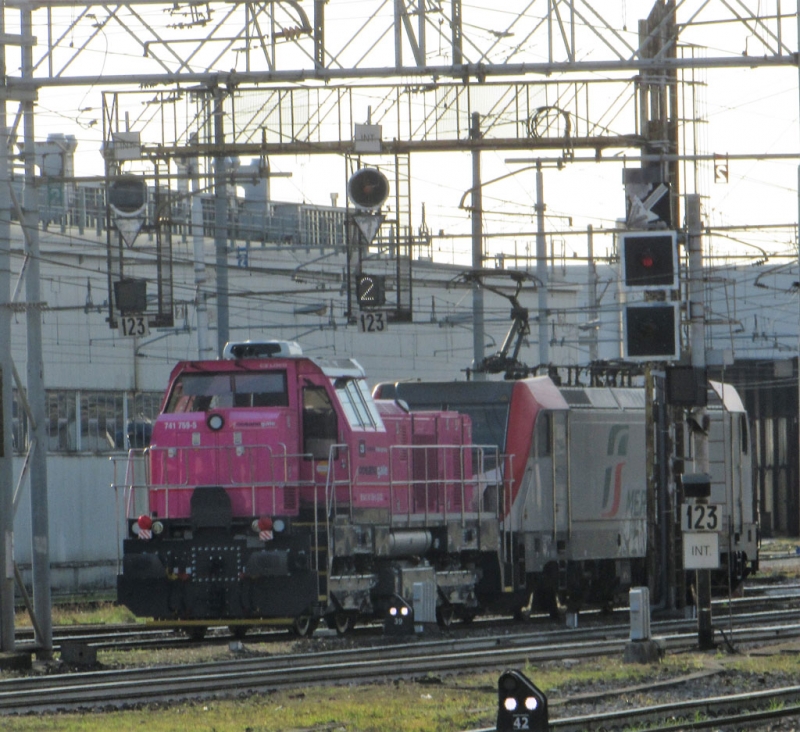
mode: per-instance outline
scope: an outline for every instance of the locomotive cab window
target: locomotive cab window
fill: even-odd
[[[234,404],[238,407],[284,407],[289,405],[286,375],[282,370],[274,372],[250,374],[235,374],[234,379]]]
[[[337,416],[330,398],[323,386],[305,386],[303,390],[303,452],[314,459],[325,460],[329,458],[331,446],[337,443],[338,436],[338,427]]]
[[[282,371],[262,373],[183,374],[176,380],[165,410],[168,413],[201,412],[216,408],[235,407],[259,407],[288,406],[288,394],[286,373]]]

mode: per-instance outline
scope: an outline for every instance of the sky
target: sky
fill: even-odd
[[[683,85],[682,112],[685,127],[695,132],[686,152],[741,155],[798,153],[800,143],[797,68],[735,68],[695,72],[693,85]],[[797,244],[793,229],[755,229],[798,221],[798,158],[779,161],[730,160],[728,182],[714,181],[712,165],[683,169],[685,192],[701,192],[706,222],[715,227],[750,227],[750,231],[716,231],[706,243],[708,253],[719,258],[731,254],[790,256]],[[59,11],[71,22],[86,12],[85,20],[62,34],[59,62],[68,63],[63,73],[93,77],[92,85],[40,90],[36,120],[37,140],[53,132],[75,135],[78,140],[77,175],[101,175],[102,97],[108,75],[146,71],[141,53],[130,33],[105,17],[106,9],[74,7]],[[570,163],[560,170],[547,169],[543,178],[547,223],[554,257],[567,259],[586,256],[586,227],[611,228],[626,213],[621,163]],[[416,154],[412,160],[412,206],[415,225],[421,224],[423,202],[427,226],[434,235],[434,257],[463,263],[469,260],[470,212],[458,206],[472,182],[470,153],[441,154]],[[485,250],[490,261],[500,254],[524,254],[534,249],[535,175],[522,164],[508,161],[530,156],[500,151],[482,154],[483,181],[507,175],[503,181],[483,185]],[[514,0],[498,9],[486,2],[464,3],[466,54],[474,54],[476,44],[488,49],[492,60],[541,62],[548,57],[543,32],[531,32],[545,3]],[[363,68],[391,64],[391,37],[385,34],[392,4],[375,0],[353,0],[328,6],[326,33],[338,45],[335,66],[358,62]],[[287,176],[272,179],[272,199],[330,205],[332,192],[344,203],[346,179],[345,163],[339,156],[281,156],[270,160],[273,170]],[[709,18],[731,17],[719,4],[711,3],[713,13],[698,0],[680,0],[679,19],[694,17],[698,25],[683,32],[682,43],[696,45],[695,54],[708,57],[757,56],[771,52],[757,38],[757,28],[736,23],[701,25]],[[199,35],[209,26],[178,5],[161,7],[143,5],[139,14],[165,38]],[[601,32],[635,43],[636,22],[652,8],[653,0],[624,0],[604,5],[602,20],[614,26]],[[580,16],[577,60],[589,62],[615,57],[586,23],[600,24],[600,14],[591,15],[591,4],[578,1],[575,6]],[[281,48],[280,68],[307,67],[309,44]],[[750,0],[740,6],[769,17],[781,5],[775,0]],[[427,62],[432,65],[449,63],[447,46],[431,41]],[[781,26],[785,45],[796,47],[795,20],[789,17]],[[595,239],[595,251],[601,256],[611,250],[611,236],[600,236]],[[34,14],[34,36],[46,37],[43,10]],[[135,116],[146,95],[129,87]],[[189,59],[191,44],[175,43],[176,54]],[[385,166],[392,161],[378,155],[365,162]],[[284,27],[292,27],[292,6],[287,5]],[[618,125],[621,132],[634,132],[621,115]],[[161,123],[169,138],[171,121],[166,113]],[[555,60],[564,54],[556,37]],[[597,72],[593,79],[611,78],[609,72]],[[410,63],[410,49],[406,45],[404,63]],[[311,2],[298,4],[311,14]],[[14,74],[14,57],[8,60],[9,71]]]

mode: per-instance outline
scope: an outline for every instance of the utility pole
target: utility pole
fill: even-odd
[[[686,198],[686,209],[689,256],[689,305],[691,364],[696,371],[705,371],[706,364],[705,351],[705,330],[702,231],[699,194],[689,194]],[[711,603],[711,588],[710,569],[696,569],[696,578],[698,630],[698,642],[701,649],[708,650],[714,648]],[[709,448],[707,428],[707,411],[705,407],[696,407],[694,412],[696,422],[702,427],[694,436],[695,471],[702,474],[709,474]]]
[[[228,228],[227,163],[225,156],[224,109],[224,90],[216,85],[212,91],[215,148],[214,181],[215,203],[215,243],[216,265],[217,319],[217,356],[221,357],[225,346],[229,338],[228,254],[227,248]]]
[[[539,364],[546,367],[550,362],[549,352],[549,340],[547,311],[548,299],[548,279],[547,256],[545,234],[545,210],[543,190],[543,177],[541,161],[537,159],[536,178],[536,201],[535,208],[537,216],[536,255],[536,276],[539,281],[538,294],[538,314]]]
[[[797,239],[798,257],[797,261],[798,267],[798,281],[800,281],[800,164],[797,173],[798,217]],[[800,0],[797,0],[796,13],[798,47],[800,51]],[[797,365],[798,373],[800,376],[800,326],[798,329],[798,350]],[[800,410],[800,377],[798,380],[798,407]],[[800,414],[797,415],[798,421],[798,435],[800,438]],[[798,73],[800,77],[800,63],[798,66]],[[800,91],[800,78],[798,80],[798,87]],[[800,324],[800,316],[798,321]],[[800,477],[800,470],[798,474]]]
[[[594,362],[598,360],[598,335],[599,331],[598,314],[599,305],[597,299],[597,271],[594,257],[593,234],[593,226],[589,224],[587,230],[588,258],[588,295],[590,336],[589,351],[589,358],[590,362]]]
[[[191,182],[191,224],[193,247],[195,283],[195,308],[197,320],[197,334],[198,360],[213,359],[212,349],[208,344],[208,327],[207,294],[205,288],[207,279],[205,257],[205,244],[199,166],[199,158],[196,154],[189,158],[189,171]],[[197,136],[195,132],[190,140],[190,144],[197,144]]]
[[[480,150],[476,145],[472,151],[472,210],[471,214],[472,232],[472,266],[474,271],[479,271],[483,266],[482,209],[481,156]],[[473,302],[473,368],[480,368],[484,358],[484,293],[478,277],[474,277],[472,286]],[[479,112],[472,113],[470,136],[473,141],[479,140],[481,136]],[[477,380],[485,380],[486,376],[482,371],[473,372],[472,379]]]
[[[14,537],[12,439],[12,375],[13,367],[11,355],[10,264],[10,192],[9,133],[7,126],[5,95],[0,100],[0,343],[5,344],[0,353],[0,437],[0,542],[0,652],[11,652],[15,650],[14,585]],[[0,79],[5,80],[6,74],[5,43],[0,43]],[[4,12],[0,12],[0,36],[5,36]]]
[[[44,368],[42,350],[42,325],[39,236],[39,205],[35,167],[34,102],[32,96],[23,102],[24,156],[24,170],[23,223],[28,265],[26,276],[27,372],[27,390],[31,413],[32,457],[30,471],[31,525],[32,539],[32,568],[37,651],[40,657],[46,659],[52,657],[52,633],[47,462],[47,425],[45,403]],[[33,82],[33,53],[31,45],[22,45],[22,77]],[[23,38],[33,37],[32,12],[30,5],[21,10],[21,29]]]

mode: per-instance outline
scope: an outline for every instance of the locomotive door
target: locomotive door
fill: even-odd
[[[335,446],[338,442],[338,419],[334,403],[325,385],[316,383],[307,377],[301,391],[302,405],[302,430],[300,450],[303,456],[301,460],[301,475],[303,482],[324,486],[335,476],[330,472],[335,470],[338,459],[338,453]]]
[[[554,538],[557,534],[568,531],[569,525],[569,500],[567,450],[567,411],[549,411],[540,413],[535,425],[536,486],[535,495],[531,497],[533,510],[530,518],[532,530],[545,532]]]
[[[569,471],[567,451],[568,412],[552,412],[552,446],[553,468],[553,495],[554,507],[553,524],[556,535],[565,535],[569,530]]]

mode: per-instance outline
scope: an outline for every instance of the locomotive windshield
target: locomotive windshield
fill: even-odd
[[[383,424],[365,381],[341,377],[334,380],[333,384],[348,422],[353,429],[383,429]]]
[[[286,374],[283,370],[265,373],[245,373],[183,374],[176,379],[165,409],[165,413],[201,412],[220,407],[277,407],[289,405]]]

